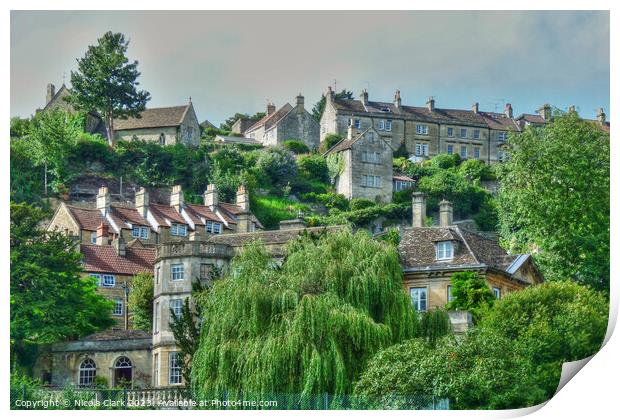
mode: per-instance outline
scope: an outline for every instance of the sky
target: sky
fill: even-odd
[[[78,67],[76,60],[108,30],[124,33],[130,40],[128,57],[139,62],[140,88],[152,93],[148,107],[185,105],[191,97],[199,120],[218,124],[236,112],[252,114],[264,110],[269,100],[279,107],[287,102],[294,104],[297,93],[303,93],[308,111],[329,85],[352,90],[357,97],[363,89],[368,89],[370,101],[392,101],[395,90],[400,89],[403,105],[423,106],[430,95],[434,97],[438,108],[468,109],[477,101],[481,110],[502,112],[505,103],[511,103],[515,114],[532,113],[545,102],[564,110],[574,104],[582,117],[594,118],[599,107],[603,107],[609,116],[610,88],[610,29],[609,12],[559,11],[510,12],[500,11],[315,12],[137,11],[11,11],[11,116],[27,117],[45,105],[46,84],[63,85],[63,74],[70,87],[70,72]]]

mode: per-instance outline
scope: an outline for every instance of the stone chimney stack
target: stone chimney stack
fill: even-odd
[[[401,106],[401,99],[400,90],[396,90],[394,100],[394,104],[396,108],[400,108]]]
[[[212,211],[217,207],[218,203],[218,198],[217,187],[213,184],[209,184],[206,191],[205,191],[203,195],[204,205],[209,207]]]
[[[424,193],[420,192],[414,192],[412,196],[412,227],[425,227],[426,223],[426,199]]]
[[[576,113],[576,109],[575,105],[570,105],[568,108],[568,112],[569,114]]]
[[[126,244],[124,238],[120,235],[112,241],[112,244],[118,256],[125,256],[126,254]]]
[[[106,224],[102,223],[97,227],[96,238],[96,245],[108,245],[109,243],[109,234],[108,227]]]
[[[46,104],[47,104],[52,100],[56,93],[55,86],[54,84],[50,83],[47,84],[46,100]]]
[[[361,94],[360,97],[360,99],[364,106],[368,104],[368,93],[366,89],[364,89]]]
[[[304,96],[300,93],[299,93],[296,98],[296,102],[297,112],[298,114],[302,114],[305,112],[304,103]]]
[[[109,215],[111,200],[109,191],[107,186],[103,186],[99,188],[98,194],[96,200],[97,205],[97,209],[105,216]]]
[[[271,115],[275,113],[276,109],[275,105],[271,102],[270,101],[267,105],[267,115]]]
[[[603,108],[601,108],[603,107],[599,108],[597,114],[597,118],[598,122],[602,125],[606,122],[606,115]]]
[[[181,185],[174,185],[172,188],[170,199],[170,206],[174,207],[179,214],[184,206],[184,197]]]
[[[351,140],[352,139],[356,137],[358,133],[358,131],[354,124],[354,120],[352,119],[350,119],[348,128],[347,133],[347,139]]]
[[[334,100],[334,91],[333,91],[331,86],[328,86],[325,94],[326,100],[331,102],[332,101]]]
[[[444,199],[439,203],[440,211],[440,227],[446,227],[453,225],[453,208],[452,203]]]
[[[476,114],[480,113],[479,112],[479,104],[480,103],[476,102],[472,105],[472,112]]]
[[[513,118],[513,112],[512,105],[509,103],[508,102],[505,106],[505,108],[504,113],[507,118]]]
[[[135,195],[135,205],[136,209],[144,219],[147,217],[148,208],[149,204],[149,194],[143,186]]]
[[[238,188],[236,195],[236,205],[245,211],[248,212],[250,211],[250,204],[249,195],[245,186],[241,184]]]
[[[435,108],[435,101],[433,97],[429,97],[429,98],[426,103],[426,105],[429,111],[433,112]]]
[[[547,103],[546,102],[538,111],[539,114],[546,122],[551,120],[551,105]]]

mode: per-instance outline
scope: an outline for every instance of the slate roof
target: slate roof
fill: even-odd
[[[260,240],[267,245],[281,245],[285,244],[305,231],[318,233],[325,230],[332,232],[344,228],[341,226],[322,226],[320,227],[312,227],[296,229],[278,230],[263,231],[246,233],[238,233],[223,235],[216,235],[209,238],[209,243],[221,244],[235,247],[239,247],[254,240]]]
[[[288,103],[287,103],[271,115],[266,115],[251,126],[246,130],[246,133],[253,131],[263,126],[265,130],[267,130],[274,126],[285,116],[294,108]]]
[[[131,329],[127,330],[112,330],[112,329],[95,333],[87,336],[81,339],[80,341],[100,341],[115,340],[138,339],[152,339],[152,335],[142,330]]]
[[[407,182],[415,182],[415,180],[409,177],[408,176],[395,174],[394,176],[393,174],[393,179],[396,180]]]
[[[508,117],[504,114],[492,112],[480,112],[480,114],[486,122],[490,129],[512,131],[520,131],[520,128],[517,122],[512,118]]]
[[[545,119],[541,116],[537,114],[521,114],[520,116],[515,119],[518,121],[523,121],[536,124],[545,124]]]
[[[122,256],[118,255],[113,245],[102,245],[80,244],[80,251],[83,255],[83,271],[90,272],[106,273],[128,275],[135,275],[142,272],[152,272],[155,260],[155,248],[151,247],[146,247],[142,248],[136,246],[126,247],[126,255]]]
[[[455,268],[466,266],[486,266],[505,271],[518,259],[524,255],[510,255],[500,247],[498,243],[477,233],[455,226],[447,227],[426,227],[405,229],[401,236],[399,251],[405,270],[428,269]],[[454,256],[452,260],[436,261],[435,242],[450,241],[455,241]]]
[[[175,127],[180,125],[191,105],[191,103],[187,104],[187,105],[170,107],[154,108],[146,109],[140,114],[140,118],[131,117],[127,119],[114,119],[114,130],[127,130],[143,128],[170,127]]]
[[[84,208],[68,205],[66,205],[67,208],[80,227],[80,229],[92,231],[96,231],[99,225],[102,223],[105,225],[109,225],[103,216],[101,212],[97,209],[90,209]]]
[[[213,141],[219,142],[217,141],[227,144],[240,144],[257,145],[261,145],[261,143],[254,139],[250,138],[234,136],[217,135]]]
[[[159,226],[170,226],[166,220],[166,219],[172,222],[187,224],[187,222],[179,212],[177,212],[175,208],[171,206],[163,204],[149,203],[149,209],[155,220]]]
[[[117,227],[122,228],[129,228],[133,225],[148,226],[150,225],[148,221],[134,208],[125,207],[111,206],[109,215],[117,226]]]
[[[346,138],[342,140],[335,145],[333,147],[323,154],[324,157],[330,154],[335,153],[349,149],[358,141],[369,131],[374,130],[371,126],[351,139]],[[378,136],[379,140],[384,142],[391,148],[392,146],[379,135]]]

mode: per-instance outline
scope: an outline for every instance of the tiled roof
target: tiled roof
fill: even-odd
[[[141,214],[134,208],[125,207],[111,206],[110,209],[110,216],[114,221],[119,228],[127,228],[131,227],[128,224],[134,225],[149,226],[149,224],[147,220],[143,218]]]
[[[93,272],[117,274],[134,275],[143,272],[152,272],[155,259],[155,248],[126,247],[126,255],[122,256],[118,255],[113,245],[102,245],[80,244],[80,250],[83,255],[83,269],[87,272]]]
[[[473,266],[484,265],[505,271],[520,255],[510,255],[500,247],[498,243],[479,234],[454,226],[448,227],[425,227],[404,229],[398,249],[406,269],[445,268],[452,268],[462,266]],[[454,255],[453,259],[440,261],[436,260],[435,242],[448,240],[455,241]]]
[[[228,144],[238,144],[257,145],[261,145],[261,143],[254,139],[250,138],[234,136],[217,135],[214,141],[219,141]]]
[[[187,224],[186,220],[182,216],[174,207],[168,205],[151,203],[149,206],[149,209],[159,226],[169,226],[165,219],[167,219],[173,222]]]
[[[318,233],[325,230],[331,232],[344,228],[341,226],[330,226],[326,227],[313,227],[298,229],[278,230],[264,231],[245,233],[238,233],[223,235],[216,235],[209,238],[209,242],[219,244],[228,245],[234,247],[238,247],[255,240],[260,240],[267,245],[281,245],[285,244],[305,231]]]
[[[80,340],[83,341],[94,341],[115,340],[138,339],[148,339],[152,338],[152,335],[142,330],[128,329],[130,330],[114,330],[110,329],[92,334],[85,337]]]
[[[266,115],[246,130],[246,132],[251,132],[262,126],[263,126],[266,131],[274,125],[294,108],[288,103],[270,115]]]
[[[131,117],[127,119],[114,119],[114,130],[127,130],[143,128],[168,127],[172,127],[179,126],[183,120],[185,114],[191,105],[189,103],[188,105],[147,109],[141,112],[140,118]]]
[[[407,176],[403,175],[399,175],[395,174],[394,176],[393,174],[393,179],[396,180],[407,182],[415,182],[415,180]]]
[[[101,223],[108,225],[101,212],[97,209],[88,209],[74,206],[66,205],[67,209],[69,210],[81,229],[92,231],[96,231],[98,227]]]
[[[217,222],[221,222],[221,220],[208,206],[192,204],[188,204],[185,208],[190,210],[186,213],[191,216],[198,216],[198,224],[204,224],[199,218],[201,217],[207,220],[215,221]]]
[[[505,114],[496,113],[492,112],[480,112],[480,113],[487,123],[490,129],[500,130],[515,131],[519,131],[519,127],[516,121],[512,118],[507,117]]]
[[[520,116],[515,119],[518,121],[525,121],[530,123],[539,124],[545,124],[545,120],[542,116],[535,114],[521,114]]]

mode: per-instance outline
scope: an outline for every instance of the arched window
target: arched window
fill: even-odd
[[[114,386],[130,387],[132,383],[132,368],[133,368],[131,360],[125,356],[120,356],[116,361],[114,367]]]
[[[96,365],[93,360],[88,358],[83,361],[80,365],[79,370],[79,386],[84,387],[88,387],[93,385],[96,374]]]
[[[165,135],[164,133],[161,133],[159,137],[159,141],[160,145],[164,145],[166,144],[166,140]]]

